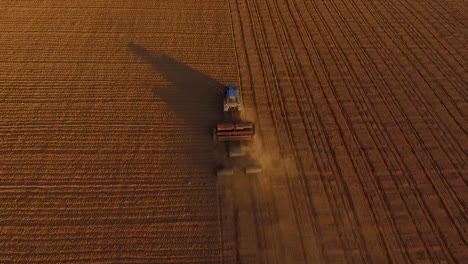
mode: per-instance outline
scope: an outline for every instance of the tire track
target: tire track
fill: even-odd
[[[350,61],[346,57],[344,52],[339,53],[334,50],[330,50],[335,62],[339,62],[341,61],[345,63],[343,65],[339,64],[341,68],[346,67],[348,68],[345,70],[338,70],[337,73],[340,74],[343,79],[348,79],[349,78],[355,82],[356,82],[356,78],[355,75],[349,74],[353,72],[349,70],[352,68],[348,65],[350,65]],[[333,11],[329,10],[329,6],[324,8],[329,11],[330,14],[334,14],[333,15],[329,17],[335,17],[335,11]],[[340,43],[335,39],[334,35],[330,30],[330,36],[332,36],[332,41],[336,43]],[[361,106],[362,109],[362,104],[359,104],[360,103],[360,99],[357,98],[353,100]],[[343,94],[344,91],[339,92],[341,93],[335,92],[336,99],[337,98],[338,98],[337,94]],[[348,90],[351,91],[353,90],[353,87],[349,86],[348,85]],[[392,205],[387,203],[388,209]],[[343,49],[339,44],[338,46],[342,51]],[[342,71],[345,72],[346,75],[343,74]],[[346,119],[351,120],[349,116],[348,118]],[[350,124],[354,121],[349,121]],[[362,143],[357,143],[358,145]],[[372,163],[370,164],[374,164],[376,163]]]
[[[335,94],[335,98],[337,98],[336,95],[336,91]],[[350,123],[348,120],[348,125]],[[338,104],[339,105],[340,105],[339,101]],[[341,111],[343,111],[342,109]],[[382,198],[381,197],[381,199],[382,199]]]
[[[237,2],[239,3],[230,4],[231,8],[233,22],[236,14],[240,17],[244,14],[248,14],[249,17],[245,21],[249,23],[244,24],[244,20],[240,19],[238,22],[241,26],[236,28],[240,31],[240,34],[236,34],[234,31],[234,41],[236,41],[236,36],[240,36],[242,40],[242,44],[247,42],[246,37],[250,36],[244,32],[252,27],[253,20],[250,12],[242,12],[245,11],[240,9],[248,9],[247,2]],[[257,107],[258,107],[255,101],[251,100],[251,94],[255,95],[255,90],[248,90],[245,84],[246,82],[250,84],[250,88],[253,86],[253,82],[252,75],[250,75],[251,70],[250,63],[244,63],[245,67],[247,67],[247,74],[244,74],[243,68],[239,68],[240,77],[240,81],[243,85],[241,90],[244,98],[244,102],[247,106],[250,103]],[[243,242],[239,240],[240,238],[236,236],[237,242],[236,260],[237,262],[247,258],[254,262],[258,262],[260,261],[257,256],[252,260],[252,256],[248,256],[243,252],[241,252],[239,247],[242,247]],[[244,54],[245,58],[238,55],[237,60],[239,61],[243,61],[243,59],[250,62],[252,60],[249,55],[247,51],[245,46],[240,46],[245,48],[240,50],[240,54]],[[267,241],[273,244],[273,247],[278,248],[279,251],[283,247],[277,247],[275,244],[279,241],[273,237],[272,241]],[[242,219],[236,218],[235,225],[242,225]],[[238,210],[243,210],[240,208],[235,210],[237,215]],[[257,116],[256,120],[263,121]],[[257,128],[257,132],[261,135],[261,130],[260,132]],[[270,193],[266,193],[266,195],[273,195]],[[235,5],[235,10],[231,7]],[[254,47],[258,50],[258,46]],[[251,238],[256,240],[258,238]],[[246,79],[248,81],[242,81]]]
[[[415,42],[418,40],[426,44],[425,47],[434,47],[434,52],[431,56],[427,56],[431,61],[433,65],[440,65],[440,62],[444,62],[444,67],[436,67],[439,71],[435,71],[436,73],[441,72],[445,76],[449,76],[454,73],[457,73],[458,71],[452,67],[452,65],[446,61],[446,57],[455,59],[459,56],[452,55],[449,50],[461,50],[464,46],[468,45],[468,42],[464,44],[460,44],[459,48],[455,47],[448,48],[444,45],[443,45],[441,40],[431,32],[427,26],[422,27],[431,34],[432,38],[426,38],[422,35],[423,33],[414,28],[411,24],[408,24],[407,27],[402,27],[413,39],[411,40]],[[452,87],[459,88],[454,90],[456,90],[460,96],[450,96],[445,89],[442,89],[449,100],[456,108],[463,117],[466,123],[467,119],[453,101],[452,97],[464,97],[468,96],[468,94],[464,88],[466,81],[461,77],[460,73],[454,76],[459,80],[459,85],[452,84]],[[435,45],[430,45],[429,39],[436,39],[440,45],[447,53],[453,56],[442,56],[439,51]],[[418,20],[422,25],[426,24],[414,14],[409,8],[405,9],[412,14],[414,18]],[[457,64],[462,67],[462,71],[466,74],[468,70],[463,67],[463,63],[456,60]],[[387,9],[393,9],[393,5],[387,3]],[[411,50],[406,43],[407,42],[402,41],[407,49]],[[424,69],[429,72],[421,62],[421,69]],[[394,11],[398,12],[398,14],[403,11],[395,8]],[[440,81],[435,80],[439,87],[441,87]],[[426,61],[422,59],[414,61],[420,64],[420,61]],[[451,78],[446,78],[445,80],[451,82]],[[445,68],[449,68],[450,70],[444,72]],[[405,6],[402,2],[400,6]],[[434,57],[436,61],[430,59]],[[392,15],[392,17],[396,17],[396,15]],[[399,21],[398,18],[394,20]],[[438,99],[442,102],[442,99]]]
[[[444,175],[439,171],[439,173],[438,173],[441,179],[444,179]],[[430,151],[426,149],[425,151],[430,158],[431,156]],[[452,210],[446,209],[447,210],[447,214],[450,215],[450,213],[448,213]],[[441,194],[438,194],[441,199],[442,202],[445,200],[441,198],[443,197],[439,195]],[[420,143],[421,141],[421,145],[424,146],[424,145],[421,140],[420,138],[419,141]],[[433,159],[431,162],[433,164],[435,163]],[[453,192],[452,191],[453,195],[457,195]],[[462,197],[460,201],[464,200],[463,199]],[[459,233],[462,234],[463,234],[463,232]],[[430,128],[429,131],[431,131]],[[463,225],[464,224],[460,225],[463,226]],[[449,189],[450,191],[450,186]],[[433,182],[432,184],[434,184]],[[450,206],[449,208],[451,208]],[[463,210],[462,208],[461,210]],[[462,163],[463,165],[463,162]],[[456,166],[455,167],[456,169]],[[461,174],[460,175],[461,177]]]
[[[334,12],[338,12],[339,15],[339,12],[337,8]],[[397,182],[399,182],[394,179],[394,182],[398,184]],[[359,101],[359,99],[354,100],[357,101]],[[395,146],[391,147],[394,148],[395,148]],[[372,111],[369,112],[372,113]],[[406,201],[405,204],[407,203]],[[408,209],[407,210],[410,212]],[[417,218],[412,218],[415,219]],[[349,42],[349,39],[348,40]]]
[[[294,154],[294,158],[296,161],[296,166],[288,169],[289,171],[294,170],[298,170],[298,176],[301,177],[301,182],[302,187],[297,187],[299,188],[303,188],[306,194],[307,199],[311,196],[307,194],[307,190],[305,187],[303,176],[300,176],[304,174],[301,170],[301,166],[299,157],[297,152],[295,149],[294,139],[294,135],[292,134],[288,136],[288,142],[287,148],[283,149],[283,153],[287,153],[285,149],[291,148]],[[289,110],[283,110],[286,116],[285,120],[285,124],[289,131],[294,131],[289,125],[289,120],[297,120],[291,114],[295,112],[295,111],[291,109]],[[288,54],[287,49],[280,49],[284,59],[285,54],[292,59],[291,54]],[[283,60],[283,64],[285,65],[288,72],[291,72],[290,68],[293,66],[288,66],[287,61],[289,60]],[[280,14],[277,6],[273,3],[275,9],[275,13],[279,15],[275,17],[282,18],[281,14]],[[286,88],[281,90],[277,90],[278,96],[286,91]],[[287,102],[285,98],[282,103],[286,108],[288,104],[288,100]],[[297,193],[297,188],[291,188],[291,193]],[[273,24],[273,28],[275,29],[275,35],[279,37],[278,31],[274,28],[276,28]],[[287,44],[280,44],[280,47],[290,44]],[[290,81],[288,86],[292,87],[292,83]],[[275,87],[281,87],[278,82]],[[285,34],[284,28],[282,27],[283,34]],[[294,94],[294,98],[297,98],[297,94]],[[267,3],[267,8],[271,8],[271,4],[270,7]],[[281,98],[284,98],[284,95],[281,95]],[[310,211],[314,209],[309,208]],[[271,61],[274,61],[272,57]],[[311,204],[308,201],[307,204]]]
[[[319,56],[317,49],[313,49],[316,50],[313,52],[317,55],[316,56],[320,58],[320,54]],[[307,34],[310,41],[312,44],[311,36],[310,34]],[[372,252],[376,255],[379,255],[375,253],[378,251],[374,249],[374,250],[370,251]],[[322,92],[325,96],[325,93],[322,88]],[[329,109],[331,110],[332,108],[329,104]],[[355,167],[355,169],[357,169],[356,165],[354,165]],[[318,68],[314,66],[313,66],[313,68]],[[325,70],[323,69],[321,70],[325,72]],[[320,85],[320,87],[323,87],[323,85]],[[322,59],[322,64],[324,64],[323,61]],[[349,120],[347,122],[349,125]],[[373,243],[371,242],[370,244],[372,245]],[[297,10],[300,10],[298,7]],[[343,134],[341,137],[343,138]],[[337,104],[341,105],[340,103]],[[307,28],[306,25],[305,28]],[[310,54],[309,57],[311,57]],[[362,181],[361,184],[363,184]],[[336,99],[336,94],[335,97]],[[368,197],[367,200],[369,199]],[[342,109],[341,111],[343,111]],[[362,219],[362,216],[361,217]]]
[[[445,23],[442,27],[458,25],[442,18],[443,10],[432,20],[425,13],[421,16],[406,12],[399,16],[387,13],[394,10],[390,3],[359,3],[286,1],[260,2],[232,0],[235,38],[244,101],[253,104],[257,110],[256,117],[265,142],[277,143],[280,156],[291,158],[291,165],[287,164],[288,174],[278,171],[263,181],[272,184],[286,183],[287,189],[254,184],[248,193],[253,198],[260,197],[248,208],[259,211],[253,217],[257,223],[270,219],[267,226],[256,227],[254,238],[258,248],[264,250],[253,258],[244,258],[242,246],[238,247],[238,259],[260,259],[264,262],[289,261],[288,253],[295,255],[295,263],[309,260],[351,262],[374,261],[418,262],[429,257],[440,261],[464,259],[460,249],[467,243],[462,239],[465,220],[463,216],[463,186],[468,186],[462,176],[466,169],[462,165],[465,160],[462,134],[466,125],[462,102],[464,77],[459,71],[465,68],[455,56],[462,41],[457,35],[453,40],[425,41],[425,36],[441,29],[433,26],[414,27],[410,18],[416,17],[422,21],[438,21]],[[274,201],[271,205],[294,213],[295,228],[290,233],[308,230],[311,238],[295,240],[280,227],[272,227],[274,215],[262,213],[278,212],[281,220],[281,210],[261,210],[273,196]],[[265,250],[270,244],[282,246],[285,238],[293,245],[311,245],[319,255],[313,256],[304,251],[284,249],[276,254]],[[289,202],[277,202],[277,196],[265,192],[281,191]],[[417,86],[421,83],[430,91],[429,96]],[[263,242],[269,235],[279,240]],[[389,28],[389,32],[377,32],[384,27]],[[429,103],[435,103],[439,109],[430,108]],[[420,52],[426,46],[433,52]],[[330,242],[339,250],[332,251]],[[413,34],[417,40],[407,40]],[[437,66],[425,66],[426,61]],[[418,75],[413,77],[409,69]],[[419,58],[421,63],[412,61]],[[443,65],[435,64],[442,60]]]
[[[349,239],[353,241],[353,244],[356,244],[356,239],[357,241],[356,237],[355,237],[351,239]],[[304,43],[304,39],[301,37],[301,42]],[[345,193],[346,191],[349,195],[349,190],[348,192],[345,188]],[[299,59],[300,58],[296,58],[297,62]],[[341,191],[334,191],[337,192],[343,192]],[[354,213],[355,213],[353,208],[352,211]],[[299,87],[297,84],[295,87]],[[343,206],[340,206],[340,208],[343,208]],[[350,199],[349,196],[348,194],[348,199]],[[340,172],[339,174],[341,175],[342,173]],[[349,247],[350,245],[348,244],[347,246]],[[293,45],[291,42],[290,45]],[[338,200],[340,200],[339,197]],[[300,34],[298,35],[301,36]],[[345,224],[348,225],[350,224]],[[294,43],[296,43],[295,41]],[[338,211],[337,213],[339,213]],[[297,24],[296,25],[297,27]],[[336,201],[336,198],[335,199]]]

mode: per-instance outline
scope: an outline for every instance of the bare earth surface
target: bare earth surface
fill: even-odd
[[[0,2],[0,263],[71,262],[94,263],[348,263],[468,262],[468,133],[468,8],[465,1],[394,1],[218,0],[98,1],[9,0]],[[264,173],[216,178],[213,172],[216,162],[210,129],[222,116],[221,91],[225,82],[238,84],[245,99],[245,117],[256,122],[259,134],[255,154],[264,167]]]
[[[267,166],[264,173],[255,178],[239,176],[235,179],[224,179],[223,186],[226,219],[232,219],[225,231],[225,240],[236,243],[225,243],[225,259],[245,263],[355,263],[468,262],[468,225],[467,221],[468,181],[468,63],[468,9],[465,1],[339,1],[229,0],[240,72],[242,90],[246,105],[254,108],[256,121],[261,128],[264,158]]]
[[[222,110],[217,90],[221,83],[238,81],[228,5],[222,1],[56,1],[18,1],[0,1],[0,263],[31,262],[57,263],[63,261],[90,263],[214,263],[221,261],[221,249],[216,179],[213,173],[214,163],[210,130]]]

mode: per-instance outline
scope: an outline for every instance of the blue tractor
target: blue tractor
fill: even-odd
[[[262,170],[261,166],[254,164],[252,158],[238,158],[247,155],[246,151],[247,147],[245,143],[254,139],[255,133],[254,125],[252,122],[244,121],[240,118],[240,113],[243,109],[242,100],[240,94],[233,84],[228,84],[226,87],[224,102],[224,108],[225,118],[224,122],[218,124],[213,130],[213,137],[216,142],[226,142],[229,156],[233,160],[225,160],[223,168],[220,168],[217,172],[218,176],[234,174],[234,168],[243,167],[246,174],[260,173]]]
[[[242,101],[241,97],[238,91],[233,84],[229,84],[226,91],[224,101],[224,110],[225,112],[234,111],[239,111],[243,110]]]

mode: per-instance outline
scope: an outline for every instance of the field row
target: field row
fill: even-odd
[[[59,262],[90,263],[214,263],[221,261],[221,246],[216,180],[213,174],[214,160],[212,146],[211,128],[221,116],[220,93],[225,82],[233,82],[238,78],[231,32],[228,9],[225,2],[214,1],[192,2],[177,0],[173,1],[60,1],[10,1],[0,4],[2,32],[0,38],[2,45],[0,55],[0,201],[0,262],[55,263]]]
[[[251,202],[240,198],[241,187],[234,187],[233,199],[253,214],[246,219],[239,216],[233,226],[246,236],[237,237],[240,260],[272,263],[333,262],[373,262],[417,260],[461,261],[466,258],[467,239],[466,196],[467,149],[466,84],[468,72],[461,60],[466,42],[466,25],[451,18],[444,5],[428,1],[332,2],[230,0],[244,97],[247,104],[255,105],[260,129],[263,135],[264,151],[283,161],[256,180],[249,181]],[[234,216],[239,208],[232,208]]]

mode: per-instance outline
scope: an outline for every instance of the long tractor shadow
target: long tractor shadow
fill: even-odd
[[[214,143],[212,135],[212,129],[218,123],[226,119],[223,109],[223,101],[225,85],[211,78],[205,74],[165,54],[154,55],[142,46],[130,42],[129,47],[131,51],[152,66],[154,70],[171,83],[170,87],[153,87],[152,91],[155,96],[162,99],[175,113],[181,117],[193,128],[193,132],[200,133],[195,137],[202,137],[202,141],[210,145],[205,148],[211,150],[213,176],[217,178],[218,186],[223,206],[223,218],[227,221],[234,221],[228,225],[237,225],[237,212],[236,197],[244,197],[246,190],[250,190],[255,178],[250,175],[246,175],[240,168],[256,163],[251,157],[230,158],[226,146],[226,142]],[[232,173],[235,175],[218,173],[222,171],[229,171],[229,167],[237,167]],[[222,239],[228,242],[232,241],[229,235],[231,230],[227,229],[228,234]],[[198,146],[186,146],[196,151],[202,149]],[[228,250],[222,254],[230,254]],[[195,151],[194,155],[198,155]]]
[[[218,121],[222,119],[222,101],[224,89],[224,84],[193,68],[183,63],[178,61],[166,54],[153,54],[145,48],[135,43],[129,43],[129,49],[150,65],[164,78],[171,83],[170,87],[153,87],[152,91],[154,95],[160,98],[169,105],[174,112],[185,120],[189,124],[195,128],[202,128],[208,132]]]
[[[215,125],[224,119],[223,109],[222,105],[225,87],[225,84],[220,82],[197,70],[179,61],[164,53],[154,54],[138,44],[132,43],[128,44],[129,49],[141,59],[150,65],[159,74],[170,83],[169,87],[163,87],[153,86],[152,91],[155,97],[162,99],[170,108],[190,126],[191,137],[205,145],[207,147],[202,147],[198,144],[184,146],[186,152],[191,155],[199,156],[201,151],[211,151],[212,163],[212,168],[213,174],[224,164],[227,156],[224,148],[220,147],[221,143],[216,145],[213,141],[212,130]]]

